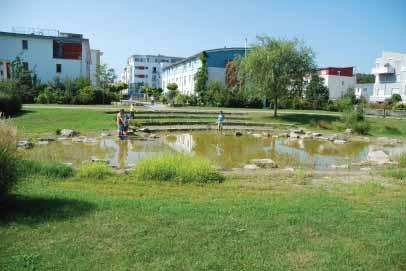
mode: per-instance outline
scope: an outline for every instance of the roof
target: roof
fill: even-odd
[[[146,57],[154,57],[169,58],[176,58],[183,59],[183,57],[169,56],[163,55],[157,54],[159,55],[142,54],[134,54],[129,57],[130,58],[139,56]]]
[[[207,53],[222,52],[227,51],[244,50],[247,48],[241,47],[231,47],[227,48],[223,48],[211,49],[198,52],[198,53],[191,56],[183,59],[179,61],[169,65],[163,68],[165,70],[169,68],[173,67],[188,61],[192,59],[197,58],[200,54],[204,52]]]
[[[53,36],[34,34],[29,34],[10,32],[6,32],[0,31],[0,36],[9,36],[22,37],[31,38],[50,39],[56,39],[61,40],[74,42],[83,41],[89,41],[89,40],[85,38],[80,34],[66,33],[58,32],[62,35],[57,36]]]
[[[355,67],[353,66],[342,67],[338,67],[328,66],[330,67],[326,67],[318,68],[318,70],[334,69],[351,69]]]

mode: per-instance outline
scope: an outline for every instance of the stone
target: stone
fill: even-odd
[[[37,141],[47,141],[52,142],[50,141],[55,141],[55,138],[51,137],[41,137],[37,139],[39,140]]]
[[[292,131],[294,133],[300,135],[301,134],[305,134],[304,130],[302,129],[296,129]]]
[[[348,169],[349,167],[349,166],[344,164],[342,165],[331,165],[331,168],[334,169]]]
[[[293,132],[292,131],[289,135],[290,138],[295,139],[299,138],[301,136],[298,134]]]
[[[295,170],[295,169],[291,167],[287,167],[283,169],[287,172],[293,173]]]
[[[321,133],[315,132],[311,134],[313,135],[311,136],[316,137],[320,137],[323,135]]]
[[[107,132],[102,132],[101,135],[101,137],[106,137],[111,136],[111,133]]]
[[[283,137],[288,138],[289,136],[289,134],[287,133],[283,133],[279,135],[279,137]]]
[[[86,137],[83,139],[83,143],[90,144],[95,144],[97,142],[96,138],[90,138]]]
[[[352,134],[353,132],[354,131],[350,128],[346,128],[348,129],[345,129],[345,133],[348,134]]]
[[[262,135],[257,133],[253,133],[252,136],[256,138],[261,138],[262,136]]]
[[[372,169],[368,167],[363,167],[359,169],[362,171],[369,171]]]
[[[388,155],[383,151],[381,150],[377,150],[373,151],[370,151],[367,156],[367,160],[371,163],[375,164],[380,165],[390,164],[391,162]]]
[[[48,145],[49,143],[49,141],[47,140],[40,140],[38,141],[37,141],[36,145]]]
[[[63,129],[60,131],[60,135],[63,137],[72,137],[76,135],[77,133],[76,131],[68,129]]]
[[[235,136],[239,137],[243,135],[242,132],[237,131],[236,133],[235,131]]]
[[[262,135],[265,137],[271,137],[271,134],[267,132],[262,132]]]
[[[149,129],[145,127],[143,128],[138,129],[139,132],[150,133],[151,132],[150,129]]]
[[[21,140],[17,142],[17,147],[20,148],[29,149],[33,147],[33,146],[32,142],[31,142],[27,140]]]
[[[151,134],[150,133],[149,138],[156,139],[160,138],[160,136],[155,134]]]
[[[335,135],[330,135],[332,136],[328,137],[329,141],[334,141],[339,139],[338,135],[337,134],[333,134]]]
[[[317,138],[320,140],[325,141],[329,141],[329,138],[327,137],[321,136]]]
[[[337,139],[333,141],[335,145],[336,144],[344,144],[347,142],[345,140]]]
[[[79,136],[81,137],[74,137],[72,138],[72,142],[76,143],[80,143],[85,142],[83,141],[87,138],[83,136]]]
[[[254,159],[250,160],[250,164],[253,164],[261,168],[277,168],[277,164],[271,159],[267,158],[263,159]]]
[[[277,135],[272,135],[272,138],[279,138],[279,136]]]
[[[91,159],[92,162],[99,163],[109,164],[109,161],[105,159],[102,159],[96,158],[95,157]]]
[[[63,141],[67,139],[67,137],[58,137],[57,140],[59,141]]]
[[[253,164],[248,164],[244,166],[244,169],[252,170],[259,169],[259,167],[257,165]]]

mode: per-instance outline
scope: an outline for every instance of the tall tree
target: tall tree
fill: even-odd
[[[316,74],[313,74],[309,84],[306,89],[305,94],[305,100],[311,104],[313,109],[319,109],[326,105],[328,103],[329,97],[329,90],[324,84],[324,78],[321,77]]]
[[[296,39],[290,40],[286,40],[271,38],[264,36],[258,36],[256,44],[253,44],[246,57],[241,60],[239,70],[239,75],[243,80],[248,82],[253,85],[253,90],[259,93],[262,99],[273,100],[274,106],[274,116],[277,116],[278,100],[282,97],[294,92],[302,92],[304,85],[304,77],[314,69],[314,54],[311,48],[307,47]]]

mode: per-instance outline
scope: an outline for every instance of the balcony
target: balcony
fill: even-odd
[[[385,66],[384,67],[374,68],[373,68],[371,73],[374,74],[394,74],[395,72],[395,71],[394,67],[390,66],[389,64],[385,64]]]

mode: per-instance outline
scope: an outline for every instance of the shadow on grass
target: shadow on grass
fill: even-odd
[[[11,196],[0,203],[0,224],[17,223],[17,224],[32,225],[50,222],[51,221],[64,220],[82,216],[92,211],[95,207],[94,205],[88,202],[70,199],[56,198],[43,198],[35,197],[15,196]]]
[[[326,115],[319,115],[313,114],[315,115],[309,114],[288,114],[286,113],[284,114],[274,118],[285,122],[289,122],[298,124],[303,125],[308,125],[317,122],[323,121],[331,123],[332,122],[340,120],[340,116]]]
[[[20,117],[26,114],[33,113],[36,111],[24,109],[19,112],[13,115],[12,118]]]

